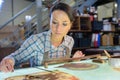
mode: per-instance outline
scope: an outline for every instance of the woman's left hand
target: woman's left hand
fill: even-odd
[[[86,55],[81,52],[83,51],[79,51],[79,50],[75,52],[72,58],[76,58],[83,57]]]

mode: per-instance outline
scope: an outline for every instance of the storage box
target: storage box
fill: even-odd
[[[113,45],[113,36],[110,32],[109,34],[104,34],[102,37],[102,45],[104,46],[108,46]]]

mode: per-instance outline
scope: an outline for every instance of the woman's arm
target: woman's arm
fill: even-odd
[[[17,65],[22,63],[23,62],[24,62],[30,58],[34,50],[30,48],[32,48],[32,45],[34,41],[33,42],[32,37],[30,37],[30,38],[26,40],[20,48],[13,53],[2,59],[1,63],[0,64],[0,70],[4,72],[10,72],[14,70],[14,65],[17,64]]]

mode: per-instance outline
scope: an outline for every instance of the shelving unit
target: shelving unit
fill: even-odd
[[[91,41],[91,29],[92,31],[91,24],[90,17],[86,16],[76,16],[75,19],[75,21],[72,28],[71,29],[68,34],[73,37],[75,42],[74,45],[72,53],[73,53],[77,50],[82,50],[82,51],[88,48],[90,48]],[[89,34],[90,32],[90,35],[87,34]]]
[[[115,25],[112,24],[112,29],[111,31],[107,31],[106,29],[106,31],[102,30],[102,27],[101,30],[93,30],[94,27],[92,25],[90,19],[90,17],[86,16],[76,16],[75,19],[75,23],[74,23],[72,28],[71,29],[68,34],[73,37],[75,42],[72,53],[73,53],[78,50],[82,50],[84,53],[89,55],[90,54],[92,54],[91,51],[90,52],[90,53],[87,51],[86,53],[86,50],[92,49],[99,49],[100,45],[101,46],[113,46],[120,45],[120,41],[120,35],[118,41],[117,40],[115,37],[116,33],[117,34],[119,35],[120,33],[120,31],[117,31]],[[93,41],[92,40],[93,34],[99,35],[100,37],[98,42],[98,38],[96,41],[97,42]],[[106,37],[105,38],[104,35],[109,35],[108,38],[108,41]],[[119,42],[119,43],[114,43],[117,41],[118,42]],[[96,53],[97,53],[97,51],[93,53],[93,54]],[[109,43],[109,44],[106,43],[110,42]],[[98,43],[97,44],[97,45],[94,44]],[[99,53],[99,50],[98,51],[99,54],[101,51]]]
[[[91,31],[91,24],[90,17],[86,16],[77,16],[76,15],[75,20],[73,24],[73,26],[71,30],[85,31]]]

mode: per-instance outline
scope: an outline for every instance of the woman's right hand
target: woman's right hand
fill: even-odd
[[[72,58],[76,58],[83,57],[86,55],[81,52],[83,51],[79,51],[79,50],[75,52]]]
[[[0,66],[0,71],[5,72],[13,72],[14,70],[14,60],[11,58],[5,58],[1,61]]]

